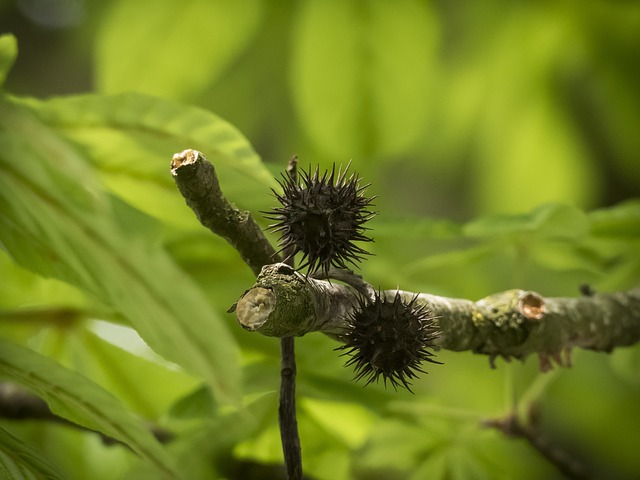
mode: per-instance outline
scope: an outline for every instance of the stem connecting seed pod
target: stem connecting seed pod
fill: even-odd
[[[280,234],[280,243],[281,251],[291,252],[290,256],[302,252],[301,268],[307,267],[310,274],[321,269],[326,278],[331,267],[346,269],[348,263],[357,264],[368,252],[353,243],[359,241],[366,242],[373,241],[364,234],[366,228],[362,225],[375,214],[367,209],[374,198],[364,197],[364,191],[368,186],[359,187],[359,179],[354,173],[347,178],[348,164],[344,171],[340,171],[336,174],[334,165],[330,174],[326,172],[321,176],[318,167],[313,174],[301,171],[296,180],[283,176],[283,180],[279,182],[283,190],[282,194],[273,191],[281,206],[266,213],[267,218],[276,221],[270,228]]]
[[[345,338],[345,345],[337,348],[350,357],[345,366],[355,366],[355,380],[366,379],[366,385],[378,381],[381,376],[385,385],[389,382],[396,389],[403,386],[411,391],[410,380],[417,377],[417,373],[427,373],[420,367],[423,361],[440,364],[432,358],[433,354],[429,349],[439,334],[434,315],[425,305],[417,303],[417,295],[406,304],[397,291],[391,302],[377,291],[372,300],[361,297],[357,306],[349,317],[350,329]]]

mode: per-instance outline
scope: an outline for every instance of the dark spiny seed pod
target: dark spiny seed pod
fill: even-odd
[[[348,263],[354,264],[361,261],[368,252],[353,243],[359,241],[372,241],[364,233],[367,229],[362,225],[375,214],[368,210],[373,198],[365,197],[363,193],[368,186],[359,187],[359,179],[354,173],[347,178],[348,165],[346,169],[336,174],[334,165],[330,174],[326,172],[320,177],[319,168],[312,174],[301,171],[296,180],[283,175],[283,180],[279,182],[283,190],[282,194],[273,191],[281,206],[266,213],[266,217],[277,222],[269,227],[280,234],[280,247],[289,257],[299,252],[303,254],[300,268],[308,267],[308,272],[313,273],[321,269],[326,278],[330,267],[346,269]]]
[[[346,351],[342,354],[351,356],[345,366],[355,366],[355,380],[366,379],[366,386],[382,377],[385,384],[389,381],[393,387],[403,386],[410,391],[410,380],[417,377],[417,372],[426,373],[421,367],[422,361],[440,364],[432,358],[433,354],[428,349],[433,346],[433,341],[439,334],[432,312],[425,305],[417,303],[417,295],[406,304],[397,292],[391,302],[377,292],[372,300],[361,297],[357,306],[349,317],[350,329],[345,336],[345,344],[337,349]]]

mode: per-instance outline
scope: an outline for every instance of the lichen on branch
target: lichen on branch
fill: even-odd
[[[389,298],[399,294],[407,304],[414,298],[417,305],[423,305],[433,313],[440,334],[433,342],[433,346],[455,351],[470,351],[487,355],[492,359],[498,357],[523,359],[531,354],[539,354],[543,370],[549,368],[552,360],[561,365],[569,365],[569,351],[575,347],[607,352],[616,347],[632,345],[640,341],[640,288],[625,292],[566,298],[545,297],[535,292],[519,290],[509,290],[475,301],[393,290],[381,292]],[[240,324],[249,330],[272,336],[303,335],[317,330],[342,341],[349,329],[349,318],[358,304],[359,293],[351,286],[310,278],[283,264],[273,264],[263,268],[254,285],[237,303],[236,313]],[[257,298],[268,298],[268,302],[259,302]]]
[[[346,315],[353,310],[350,301],[354,300],[352,291],[342,286],[304,276],[286,264],[279,263],[264,266],[255,285],[241,297],[231,310],[235,311],[241,326],[250,331],[255,331],[268,336],[282,337],[289,336],[301,336],[313,331],[339,335],[344,334],[349,325]]]

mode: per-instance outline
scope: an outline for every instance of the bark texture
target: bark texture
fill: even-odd
[[[256,275],[260,272],[262,266],[279,260],[279,256],[265,237],[261,229],[248,212],[239,210],[236,206],[229,203],[222,193],[214,167],[199,151],[188,149],[174,155],[171,164],[171,173],[180,192],[202,225],[229,242],[239,253],[243,259]]]
[[[597,294],[572,298],[545,297],[535,292],[513,289],[475,301],[418,293],[417,302],[426,305],[436,318],[441,332],[434,346],[455,351],[471,351],[489,356],[522,359],[533,353],[539,353],[543,369],[550,368],[552,359],[561,365],[570,365],[570,349],[578,347],[607,352],[616,347],[632,345],[640,341],[640,289],[608,294]],[[340,340],[348,330],[347,317],[357,304],[357,291],[349,286],[306,277],[285,264],[272,264],[263,268],[254,285],[237,303],[238,321],[247,329],[271,336],[299,336],[315,331],[320,331]],[[406,303],[417,295],[409,292],[399,291]],[[382,292],[391,298],[396,294],[396,290]]]

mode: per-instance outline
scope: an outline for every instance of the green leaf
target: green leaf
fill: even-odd
[[[432,93],[438,29],[435,16],[427,3],[407,0],[388,2],[375,2],[310,0],[302,4],[296,21],[293,40],[292,86],[296,109],[304,129],[317,146],[334,157],[344,159],[374,154],[398,154],[413,146],[424,132]]]
[[[526,236],[534,234],[541,238],[554,239],[580,239],[587,235],[589,226],[586,216],[581,210],[571,206],[555,204],[549,204],[538,207],[528,214],[518,215],[492,215],[480,218],[465,225],[464,233],[471,237],[487,238],[520,235]]]
[[[355,450],[361,446],[369,436],[374,420],[373,414],[362,406],[356,403],[352,403],[302,398],[300,404],[300,410],[313,419],[318,426],[326,431],[334,438],[336,442]]]
[[[182,430],[180,435],[166,447],[174,458],[183,477],[189,480],[210,480],[216,478],[256,478],[256,476],[235,474],[236,445],[243,441],[256,435],[266,427],[275,425],[278,405],[278,397],[274,392],[245,398],[244,409],[224,409],[211,419],[199,418],[198,412],[188,424],[193,426]],[[127,473],[123,480],[155,480],[154,473],[145,463]],[[190,414],[180,418],[183,425],[188,421]],[[200,396],[204,391],[200,388],[195,395]],[[204,402],[210,403],[210,398]],[[187,400],[188,404],[193,400]],[[282,462],[281,457],[277,461]]]
[[[438,239],[451,240],[459,238],[462,230],[460,225],[450,220],[419,217],[395,218],[376,218],[374,229],[376,241],[382,237],[387,237],[392,241],[396,241],[400,235],[404,239],[417,239],[421,240],[430,239]]]
[[[5,430],[0,427],[0,477],[7,480],[64,480],[68,477],[63,474],[60,470],[48,461],[41,453],[25,444]]]
[[[603,273],[606,266],[606,261],[596,251],[584,247],[580,247],[564,242],[546,242],[541,245],[537,245],[532,248],[532,256],[537,264],[556,271],[566,271],[575,270],[583,272]]]
[[[87,298],[82,292],[68,284],[56,279],[43,277],[23,268],[15,263],[5,251],[0,249],[0,268],[3,280],[0,284],[0,310],[16,311],[25,306],[36,309],[45,308],[51,305],[64,308],[86,308]]]
[[[215,401],[212,396],[210,390],[205,386],[200,386],[181,398],[175,402],[170,411],[170,415],[175,418],[184,419],[190,419],[194,418],[201,419],[210,418],[215,414],[217,406]]]
[[[88,379],[59,365],[54,361],[25,348],[0,340],[0,376],[18,383],[24,386],[46,401],[53,412],[57,415],[92,430],[97,431],[122,442],[143,458],[156,466],[157,470],[168,478],[178,478],[163,448],[140,421],[123,408],[116,398]]]
[[[178,269],[164,250],[159,247],[157,238],[142,234],[150,228],[145,223],[142,233],[135,233],[136,223],[127,218],[127,210],[122,203],[115,207],[112,197],[105,192],[91,169],[89,160],[82,156],[19,105],[3,101],[0,122],[6,131],[0,131],[0,164],[3,170],[0,183],[0,240],[18,263],[42,275],[55,277],[81,288],[122,314],[156,352],[206,380],[220,401],[238,401],[240,386],[240,371],[236,343],[227,328],[192,281]]]
[[[359,450],[357,455],[354,459],[354,468],[359,474],[360,479],[373,476],[374,472],[382,470],[388,472],[390,478],[406,478],[410,469],[415,468],[417,459],[423,458],[426,452],[437,450],[447,443],[439,432],[434,432],[416,423],[401,422],[394,419],[385,419],[377,423],[365,446]],[[436,417],[435,422],[441,423]]]
[[[103,21],[97,45],[97,80],[99,90],[108,93],[134,91],[176,99],[193,98],[210,86],[224,69],[248,44],[260,23],[262,2],[244,1],[218,1],[198,0],[182,3],[166,0],[145,0],[133,2],[127,0],[115,1]],[[140,48],[147,45],[151,48]]]
[[[74,341],[68,349],[72,354],[73,365],[80,372],[110,391],[137,412],[149,419],[159,418],[178,397],[189,391],[199,382],[195,379],[188,376],[181,370],[172,369],[128,352],[91,332],[82,332],[81,335],[71,337]]]
[[[495,253],[496,247],[492,245],[481,244],[436,254],[426,256],[413,262],[407,267],[409,272],[422,272],[437,269],[444,269],[468,266],[479,263],[482,260]]]
[[[0,36],[0,86],[1,88],[7,76],[17,57],[17,39],[11,34],[7,34]]]
[[[28,103],[36,115],[55,132],[82,147],[87,159],[97,167],[103,180],[114,193],[137,208],[165,222],[183,228],[198,230],[202,228],[179,194],[169,171],[171,156],[187,148],[194,148],[202,151],[215,167],[225,195],[236,204],[255,213],[269,208],[271,200],[270,189],[278,185],[248,141],[236,128],[216,115],[201,109],[137,94],[125,94],[113,96],[85,95],[53,99],[43,102],[32,100]]]
[[[596,236],[601,237],[612,237],[610,238],[637,240],[640,236],[640,199],[632,199],[609,208],[596,210],[588,214],[591,225],[591,233]]]
[[[0,36],[0,86],[1,88],[17,57],[18,49],[17,40],[13,34],[5,34]]]

